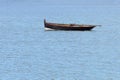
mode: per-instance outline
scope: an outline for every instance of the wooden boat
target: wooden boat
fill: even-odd
[[[78,24],[62,24],[54,23],[46,22],[45,18],[44,20],[44,23],[45,29],[49,30],[47,29],[60,30],[73,30],[86,31],[92,30],[93,28],[97,26],[102,26],[100,25],[92,25]]]

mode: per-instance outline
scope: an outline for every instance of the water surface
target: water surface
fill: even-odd
[[[0,79],[3,80],[119,80],[120,78],[120,58],[119,60],[120,53],[120,49],[118,49],[120,46],[120,27],[119,29],[120,23],[120,19],[118,15],[120,14],[120,7],[105,7],[107,6],[101,7],[83,7],[75,6],[77,7],[71,6],[57,6],[59,7],[51,6],[37,6],[28,8],[24,7],[24,11],[21,7],[13,8],[13,6],[5,8],[6,9],[1,10],[0,27]],[[90,31],[44,31],[44,27],[43,20],[45,17],[49,22],[69,23],[92,24],[99,24],[103,27],[97,27]],[[16,9],[20,9],[17,12]]]

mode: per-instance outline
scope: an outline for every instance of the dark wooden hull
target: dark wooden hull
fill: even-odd
[[[71,24],[61,24],[53,23],[49,23],[44,20],[44,24],[45,28],[47,28],[57,30],[70,30],[83,31],[87,31],[91,30],[95,27],[97,26],[95,25],[85,25]]]

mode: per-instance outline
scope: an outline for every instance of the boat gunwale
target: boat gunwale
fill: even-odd
[[[80,24],[67,24],[61,23],[57,23],[45,22],[45,24],[50,25],[62,27],[94,27],[98,25],[92,25]]]

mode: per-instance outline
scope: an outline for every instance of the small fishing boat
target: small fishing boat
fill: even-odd
[[[45,18],[44,21],[45,30],[52,30],[50,29],[55,30],[72,30],[85,31],[89,31],[93,29],[93,28],[97,26],[102,26],[100,25],[93,25],[79,24],[64,24],[56,23],[46,22]]]

